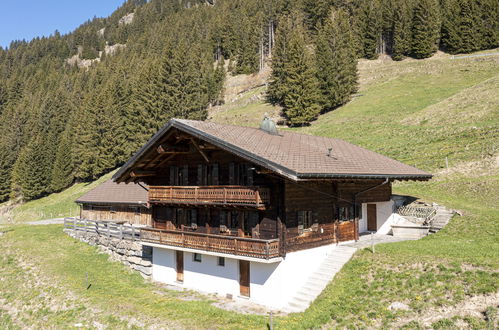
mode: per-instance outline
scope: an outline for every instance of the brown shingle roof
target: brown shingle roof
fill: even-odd
[[[431,178],[431,174],[407,165],[390,158],[338,139],[315,136],[280,130],[279,135],[272,135],[258,128],[246,127],[191,120],[173,119],[164,127],[117,172],[112,179],[122,181],[129,168],[172,127],[179,129],[255,163],[295,180],[315,178],[337,178],[341,177],[370,178],[415,179],[424,180]],[[328,157],[328,148],[331,148],[331,153]]]
[[[145,204],[148,200],[147,190],[138,184],[132,183],[128,184],[122,183],[119,184],[110,180],[108,180],[85,194],[76,200],[77,203],[90,204],[135,204],[133,205]]]

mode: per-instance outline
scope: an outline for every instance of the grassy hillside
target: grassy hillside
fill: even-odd
[[[2,213],[1,210],[9,208],[9,202],[0,205],[0,224],[13,222],[17,223],[43,219],[47,219],[78,215],[80,210],[74,201],[79,197],[110,178],[114,171],[103,176],[94,182],[88,183],[78,183],[63,191],[58,193],[54,193],[42,198],[18,205],[14,205],[13,209]]]
[[[359,68],[361,83],[359,93],[349,104],[321,117],[309,127],[293,129],[307,133],[339,137],[425,169],[437,175],[429,182],[403,182],[395,185],[395,192],[415,196],[463,211],[463,216],[455,216],[444,230],[420,240],[380,245],[374,254],[368,249],[360,250],[306,312],[275,318],[276,329],[327,328],[335,327],[364,328],[380,327],[413,329],[428,328],[442,329],[453,328],[493,329],[499,327],[499,200],[498,139],[499,121],[497,96],[499,71],[499,57],[452,59],[444,54],[428,60],[384,61],[362,61]],[[213,307],[212,298],[193,293],[172,291],[155,284],[147,283],[120,264],[108,262],[106,255],[98,254],[95,248],[76,241],[63,234],[60,226],[10,226],[11,230],[0,237],[0,270],[0,328],[45,327],[71,327],[79,323],[86,327],[98,327],[105,325],[116,328],[156,326],[194,328],[266,328],[268,317],[230,312]],[[262,101],[263,86],[240,95],[235,102],[218,109],[212,114],[213,120],[257,126],[265,112],[277,111]],[[390,311],[387,306],[396,301],[409,305],[409,311]],[[46,203],[40,201],[24,206],[25,211]],[[62,197],[55,205],[66,205]],[[87,290],[86,276],[92,286]],[[450,164],[445,169],[445,156]],[[245,106],[244,112],[237,104]]]

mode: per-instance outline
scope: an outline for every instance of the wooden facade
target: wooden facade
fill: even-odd
[[[229,253],[256,257],[269,255],[261,252],[266,243],[271,242],[272,250],[271,256],[283,256],[288,252],[344,241],[358,239],[358,222],[362,203],[376,201],[389,201],[391,194],[391,183],[380,179],[366,180],[313,180],[296,182],[278,175],[224,150],[182,133],[178,135],[172,135],[153,151],[150,159],[140,162],[141,168],[131,171],[131,177],[138,178],[149,187],[149,202],[151,210],[151,242],[174,246],[181,246],[216,252],[225,251]],[[254,245],[238,243],[254,239]]]
[[[85,203],[81,205],[80,216],[81,218],[99,221],[105,221],[122,222],[136,225],[149,226],[153,225],[150,209],[144,206],[132,205],[105,205]]]

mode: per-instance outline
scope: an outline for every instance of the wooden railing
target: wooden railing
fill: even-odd
[[[420,207],[408,205],[404,206],[402,206],[397,209],[396,213],[403,216],[407,216],[414,217],[419,219],[423,219],[423,224],[427,224],[431,223],[436,213],[436,210],[432,207]]]
[[[243,238],[239,237],[198,233],[177,231],[173,230],[164,230],[148,228],[141,228],[141,240],[145,242],[195,249],[206,251],[236,255],[265,259],[269,259],[279,257],[279,239],[265,240],[261,239]]]
[[[237,237],[236,236],[207,234],[172,230],[163,230],[151,228],[140,228],[129,225],[121,224],[108,221],[95,221],[86,219],[72,218],[64,218],[64,229],[71,230],[77,235],[96,234],[96,235],[119,239],[153,243],[201,250],[264,259],[269,259],[281,256],[279,249],[279,239],[273,239],[269,240]]]
[[[255,207],[263,210],[270,202],[270,193],[269,188],[249,186],[158,186],[149,186],[149,202],[154,203],[189,204],[206,204],[223,205],[246,206]]]
[[[107,237],[133,241],[140,240],[140,229],[131,225],[117,223],[110,221],[98,221],[76,218],[64,218],[64,228],[67,230],[73,230],[77,234],[79,233],[84,234],[89,233]]]

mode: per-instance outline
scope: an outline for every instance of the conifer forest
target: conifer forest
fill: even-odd
[[[289,126],[303,125],[349,101],[357,89],[357,62],[359,58],[375,59],[384,53],[399,61],[407,57],[419,59],[430,57],[439,50],[453,54],[499,47],[499,1],[495,0],[140,0],[128,0],[109,17],[91,19],[69,34],[63,35],[56,31],[50,36],[27,41],[13,41],[7,49],[0,49],[0,202],[10,199],[30,200],[65,189],[75,182],[90,181],[121,165],[162,126],[172,117],[206,120],[209,107],[223,102],[226,75],[257,73],[267,64],[272,70],[267,89],[267,102],[280,106]]]

